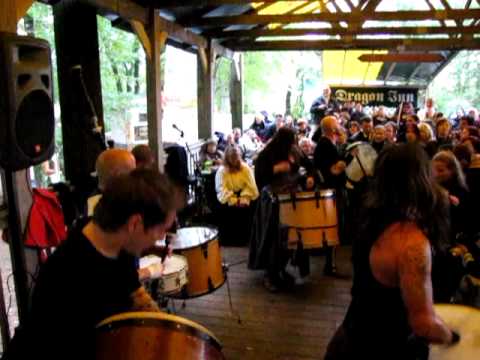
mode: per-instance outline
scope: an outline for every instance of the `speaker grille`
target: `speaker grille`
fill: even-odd
[[[21,151],[27,156],[32,159],[36,158],[46,151],[49,147],[54,137],[54,111],[51,100],[45,91],[41,90],[34,90],[25,97],[18,108],[15,126],[15,130],[17,143]]]

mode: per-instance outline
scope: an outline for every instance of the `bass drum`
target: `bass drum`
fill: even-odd
[[[177,316],[156,312],[130,312],[120,314],[107,318],[98,325],[96,330],[96,360],[103,360],[160,360],[186,360],[197,359],[218,360],[225,359],[221,351],[221,344],[213,334],[201,325]]]
[[[435,305],[435,311],[448,327],[457,332],[460,336],[460,343],[449,347],[437,345],[431,345],[429,360],[477,360],[480,356],[480,310],[466,306],[445,304]]]

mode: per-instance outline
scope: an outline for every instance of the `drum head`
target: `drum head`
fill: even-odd
[[[171,243],[174,250],[180,250],[192,248],[199,246],[212,240],[216,238],[218,234],[218,230],[214,228],[208,227],[185,227],[177,230],[177,236]]]
[[[358,155],[354,157],[352,161],[348,165],[345,171],[347,176],[350,181],[354,182],[358,182],[362,180],[365,176],[372,176],[373,174],[375,162],[378,156],[376,151],[370,144],[366,143],[362,143],[352,147],[352,149],[358,149]]]
[[[140,258],[139,264],[139,268],[142,269],[154,264],[161,263],[161,258],[155,255],[150,255]]]
[[[163,275],[168,275],[173,273],[177,273],[188,266],[187,261],[185,257],[180,255],[173,255],[170,257],[166,256],[164,263],[164,268]]]
[[[480,310],[466,306],[445,304],[435,305],[435,311],[448,327],[460,334],[460,342],[454,346],[448,347],[436,345],[432,345],[429,359],[436,360],[475,360],[479,358],[480,350]]]

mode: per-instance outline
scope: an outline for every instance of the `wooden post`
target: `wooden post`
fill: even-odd
[[[197,97],[198,101],[197,105],[198,111],[198,135],[199,139],[203,139],[212,137],[213,131],[213,109],[214,87],[215,59],[215,52],[210,41],[208,48],[199,48],[197,55]]]
[[[95,188],[95,182],[91,175],[95,170],[95,163],[98,156],[105,148],[105,144],[100,134],[95,133],[92,128],[92,112],[96,113],[98,120],[98,125],[103,128],[103,111],[98,38],[96,9],[75,0],[65,0],[53,6],[55,37],[58,71],[59,97],[61,108],[61,116],[66,178],[74,185],[79,197],[79,201],[83,205],[87,198]],[[92,102],[89,102],[77,75],[72,70],[77,65],[81,65],[86,91]]]
[[[160,16],[158,10],[152,10],[150,22],[147,32],[150,40],[151,58],[149,59],[147,54],[147,102],[148,124],[148,131],[149,145],[153,152],[160,171],[162,172],[165,164],[164,157],[162,135],[162,120],[163,118],[161,76],[161,55],[164,49],[168,34],[160,29]]]
[[[28,174],[28,169],[10,173],[5,173],[1,170],[1,174],[5,196],[8,207],[9,240],[14,278],[18,312],[20,325],[25,322],[30,301],[29,296],[31,284],[27,274],[35,269],[37,264],[35,259],[26,261],[27,256],[23,244],[23,234],[26,227],[29,212],[32,202],[32,198],[30,190],[30,180]],[[15,33],[17,32],[17,18],[19,11],[16,1],[0,1],[0,31]]]
[[[232,127],[240,127],[243,131],[243,59],[242,54],[238,54],[231,62],[230,92],[229,91],[231,108],[232,118]]]

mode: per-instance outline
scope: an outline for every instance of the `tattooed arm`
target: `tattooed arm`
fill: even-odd
[[[131,295],[132,300],[133,302],[132,311],[140,311],[155,312],[159,312],[160,310],[157,304],[148,293],[142,285],[135,291]]]
[[[452,340],[452,333],[439,317],[435,314],[433,306],[433,301],[431,275],[431,252],[428,239],[416,227],[408,229],[405,237],[406,241],[398,259],[400,288],[402,292],[402,296],[407,309],[409,323],[416,335],[424,338],[432,343],[449,344]]]

